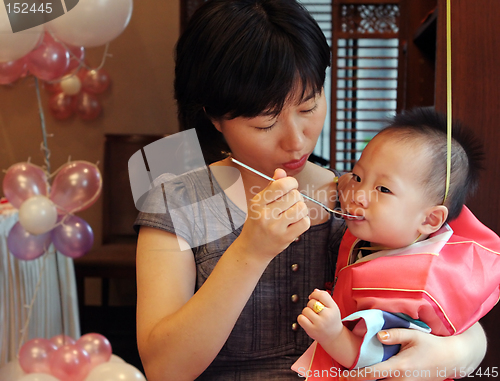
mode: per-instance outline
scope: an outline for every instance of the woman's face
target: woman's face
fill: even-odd
[[[233,157],[250,166],[272,177],[275,168],[282,168],[291,176],[298,174],[303,169],[308,158],[314,149],[326,117],[327,107],[324,91],[320,94],[310,95],[300,100],[294,99],[287,103],[279,115],[275,116],[263,114],[252,118],[240,117],[232,119],[213,120],[215,126],[224,136],[230,148]]]

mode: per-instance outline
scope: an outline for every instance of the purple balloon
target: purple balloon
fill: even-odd
[[[92,229],[85,220],[73,215],[68,215],[60,218],[58,225],[51,231],[52,241],[56,249],[64,255],[73,258],[77,258],[83,256],[92,248],[94,237]]]
[[[33,235],[27,232],[18,221],[11,229],[7,238],[7,246],[10,252],[17,258],[23,260],[33,260],[43,255],[50,245],[51,241],[51,236],[50,232],[38,235]]]
[[[50,195],[50,199],[56,204],[59,214],[73,213],[88,208],[96,201],[100,194],[102,186],[102,179],[98,168],[94,164],[84,161],[73,161],[64,165],[62,169],[58,171],[53,181]]]
[[[48,188],[47,178],[45,173],[42,168],[27,162],[22,162],[13,165],[8,169],[3,180],[3,191],[6,198],[15,208],[19,209],[22,203],[29,198],[38,195],[47,196]]]
[[[49,33],[45,33],[41,44],[27,55],[27,61],[28,69],[33,75],[42,80],[47,81],[51,81],[61,77],[65,74],[70,62],[70,55],[63,45],[57,42],[51,37]]]

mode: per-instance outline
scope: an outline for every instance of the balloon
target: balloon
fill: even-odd
[[[67,46],[70,56],[70,62],[68,67],[67,70],[68,73],[71,73],[80,67],[84,60],[85,56],[85,48],[82,46],[69,46],[71,45]]]
[[[112,354],[109,360],[109,362],[113,362],[124,363],[126,362],[120,357],[114,354]]]
[[[11,229],[7,238],[7,246],[12,255],[21,260],[33,260],[43,255],[50,245],[51,241],[51,234],[47,233],[38,235],[33,235],[27,232],[18,221]]]
[[[54,228],[51,233],[54,246],[57,250],[67,257],[76,258],[83,256],[92,248],[94,237],[92,230],[88,223],[79,217],[72,215],[68,215],[61,218],[61,223]]]
[[[49,99],[49,109],[51,113],[56,119],[61,120],[66,119],[74,114],[74,109],[76,102],[76,97],[68,95],[62,92],[59,93],[54,95]]]
[[[82,84],[78,76],[74,75],[70,75],[63,78],[60,83],[62,91],[67,95],[71,95],[69,96],[75,95],[79,93],[82,87]]]
[[[29,373],[50,373],[49,357],[57,349],[55,345],[48,340],[43,338],[37,338],[28,341],[20,348],[18,359],[19,359],[19,363],[24,372]]]
[[[19,360],[15,359],[0,367],[0,380],[4,381],[17,381],[26,374],[22,369],[19,364]]]
[[[96,165],[85,161],[73,161],[64,165],[57,173],[53,181],[50,195],[50,199],[57,205],[59,214],[72,213],[86,209],[96,201],[101,191],[102,185],[102,180],[99,170]]]
[[[38,195],[48,195],[48,185],[46,175],[42,168],[26,162],[22,162],[13,165],[8,169],[3,180],[3,191],[6,198],[15,208],[19,209],[22,203],[29,198]]]
[[[92,369],[85,380],[86,381],[146,381],[146,379],[142,373],[138,369],[127,363],[113,362],[108,362],[99,365]]]
[[[53,94],[56,94],[62,92],[62,90],[60,86],[60,82],[43,82],[43,87],[49,92]]]
[[[80,75],[82,79],[82,86],[85,91],[95,94],[103,93],[109,86],[110,82],[110,78],[108,73],[104,69],[94,70],[82,70]]]
[[[43,373],[33,373],[26,375],[18,380],[16,381],[59,381],[59,380],[51,375]],[[9,381],[11,381],[10,378]]]
[[[23,57],[36,47],[43,33],[44,27],[41,25],[26,30],[13,33],[6,9],[3,3],[0,9],[0,62],[7,62],[14,61]]]
[[[77,114],[81,119],[86,120],[92,120],[96,118],[101,114],[102,108],[98,100],[95,95],[85,92],[81,92],[77,97],[76,105],[75,110]]]
[[[76,342],[72,337],[62,334],[58,335],[57,335],[50,338],[50,341],[58,348],[63,346],[67,344],[75,344]]]
[[[0,85],[10,84],[14,82],[21,77],[24,72],[26,71],[27,67],[26,59],[24,57],[17,60],[8,62],[0,63]]]
[[[108,362],[111,358],[112,352],[111,344],[107,338],[97,333],[89,333],[82,336],[77,340],[76,344],[86,351],[90,355],[91,363],[93,367],[102,363]]]
[[[91,369],[90,356],[80,347],[74,344],[67,344],[52,352],[49,357],[50,373],[61,381],[83,381]]]
[[[19,222],[28,233],[35,235],[43,234],[53,229],[55,224],[57,221],[57,209],[53,202],[45,196],[41,195],[37,195],[30,198],[23,203],[19,209]]]
[[[62,77],[69,66],[70,56],[64,46],[54,40],[49,33],[45,33],[42,43],[35,49],[27,55],[27,60],[28,70],[39,79],[49,81]]]
[[[132,0],[80,0],[78,4],[68,13],[49,22],[45,26],[60,40],[71,45],[89,47],[94,47],[106,44],[121,34],[128,24],[131,17],[133,6]]]

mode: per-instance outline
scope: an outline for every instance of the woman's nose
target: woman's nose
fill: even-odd
[[[301,125],[296,123],[293,119],[290,119],[285,122],[287,127],[284,131],[284,135],[282,139],[282,146],[285,151],[302,151],[305,145],[305,138],[304,129]]]

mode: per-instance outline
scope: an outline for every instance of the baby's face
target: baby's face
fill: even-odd
[[[421,180],[427,167],[427,161],[425,157],[416,147],[393,138],[390,134],[381,134],[372,139],[363,152],[360,159],[353,169],[353,174],[345,191],[341,196],[341,203],[342,209],[350,214],[365,217],[359,220],[348,220],[347,224],[351,232],[357,237],[373,244],[391,248],[397,248],[406,246],[414,242],[420,234],[419,229],[426,219],[425,211],[432,204],[426,195]]]

